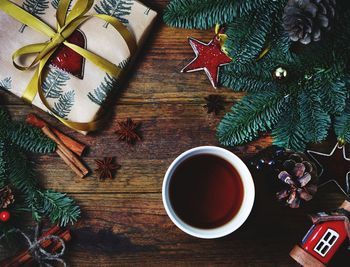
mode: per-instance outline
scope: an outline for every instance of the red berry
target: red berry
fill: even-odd
[[[9,220],[11,216],[10,214],[11,213],[7,211],[4,211],[0,212],[0,221],[1,221],[5,222]]]

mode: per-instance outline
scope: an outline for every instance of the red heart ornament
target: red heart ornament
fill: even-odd
[[[80,79],[83,79],[85,60],[86,59],[68,47],[63,44],[61,44],[54,54],[50,62],[52,65],[58,68],[75,76]],[[86,48],[86,38],[84,34],[79,30],[75,30],[67,39],[67,41],[80,47]]]

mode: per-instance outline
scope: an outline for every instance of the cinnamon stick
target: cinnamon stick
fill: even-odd
[[[63,241],[67,242],[71,240],[71,235],[69,230],[65,230],[67,231],[61,232],[63,233],[59,235],[63,240]],[[51,250],[51,252],[55,252],[59,250],[61,247],[62,249],[62,245],[59,241],[58,243],[56,243],[54,247]]]
[[[57,143],[57,149],[56,151],[61,158],[68,164],[68,166],[72,168],[72,170],[76,172],[81,178],[85,177],[88,173],[89,171],[77,157],[74,153],[69,150],[61,140],[56,137],[50,129],[46,126],[45,125],[42,129],[42,130],[46,135]]]
[[[72,163],[69,159],[59,148],[59,146],[56,151],[56,152],[69,167],[80,177],[83,178],[85,176],[79,168]]]
[[[60,131],[49,125],[48,123],[37,116],[33,114],[29,114],[26,119],[26,122],[31,125],[40,128],[44,128],[42,127],[47,126],[68,148],[76,154],[80,156],[82,155],[86,148],[86,145],[83,144],[77,141],[66,135]]]
[[[78,142],[79,141],[76,141],[70,137],[64,134],[58,130],[54,128],[50,127],[55,135],[72,151],[79,156],[82,156],[86,148],[86,145]]]
[[[27,250],[23,252],[18,256],[16,256],[6,261],[0,263],[2,267],[17,267],[29,262],[33,261],[33,258],[29,251],[30,250]],[[40,243],[40,246],[44,249],[48,248],[52,245],[54,244],[54,246],[51,250],[51,252],[55,252],[59,250],[62,246],[63,245],[59,242],[55,244],[52,240],[48,239]],[[65,230],[59,234],[58,235],[62,240],[66,242],[71,240],[71,235],[69,230]],[[51,235],[55,234],[57,235],[56,233],[52,233],[46,232],[41,238]]]

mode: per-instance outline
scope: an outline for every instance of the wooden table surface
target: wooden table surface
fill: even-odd
[[[162,204],[161,189],[164,173],[174,158],[185,150],[202,145],[219,145],[215,137],[215,128],[224,112],[216,116],[208,115],[203,107],[205,103],[204,97],[210,94],[221,94],[226,100],[226,111],[242,97],[243,93],[234,93],[224,87],[214,91],[204,73],[182,74],[178,71],[194,57],[193,52],[187,41],[187,37],[191,36],[208,42],[212,36],[214,31],[205,31],[174,29],[163,25],[160,15],[158,20],[126,82],[121,93],[111,107],[113,113],[107,126],[99,132],[86,136],[76,133],[61,125],[44,113],[30,107],[17,98],[4,92],[0,92],[0,104],[8,107],[14,119],[23,120],[29,112],[35,112],[66,133],[87,144],[90,148],[84,159],[91,169],[95,169],[94,160],[109,156],[116,156],[118,162],[122,167],[114,180],[98,181],[96,172],[84,179],[77,178],[56,154],[41,156],[34,159],[41,174],[40,179],[45,187],[68,193],[77,200],[82,210],[82,217],[72,230],[73,240],[69,244],[65,258],[70,266],[171,266],[175,265],[202,266],[226,265],[235,266],[296,266],[288,254],[290,250],[303,236],[311,224],[306,215],[313,212],[336,208],[344,198],[332,185],[321,190],[313,201],[297,210],[282,207],[273,200],[274,193],[268,187],[263,178],[255,176],[256,198],[252,214],[244,225],[236,232],[224,238],[213,240],[203,240],[188,236],[175,227],[166,214]],[[114,133],[117,121],[128,117],[142,123],[143,141],[131,146],[117,141],[117,137]],[[267,134],[256,141],[230,150],[246,160],[257,152],[271,143],[271,138]],[[334,259],[331,266],[346,266],[345,261],[349,262],[350,254],[343,248]],[[143,0],[145,4],[156,10],[161,14],[168,0]],[[332,140],[318,147],[323,151],[328,151],[332,144]]]

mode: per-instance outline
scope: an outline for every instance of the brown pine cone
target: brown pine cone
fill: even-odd
[[[285,153],[289,154],[282,164],[278,170],[278,179],[284,184],[283,189],[276,194],[277,199],[281,201],[285,200],[287,205],[292,208],[299,208],[301,200],[310,201],[313,197],[313,196],[317,191],[317,183],[318,179],[316,166],[309,160],[305,154],[301,153],[285,152]]]
[[[317,41],[321,40],[321,32],[325,30],[328,31],[331,29],[332,23],[335,16],[335,12],[336,0],[289,0],[284,10],[283,19],[283,26],[292,41],[298,41],[304,44],[308,44],[312,41]]]
[[[14,196],[11,189],[7,186],[6,186],[0,189],[0,208],[5,209],[11,204],[15,201]]]

